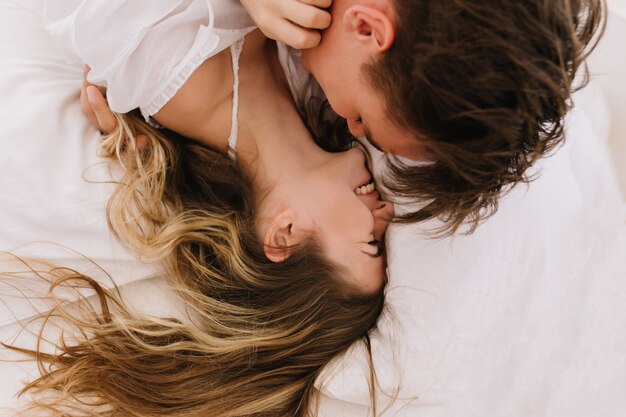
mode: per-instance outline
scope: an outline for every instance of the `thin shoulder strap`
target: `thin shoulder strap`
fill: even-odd
[[[242,38],[230,46],[230,50],[232,62],[233,76],[234,81],[233,88],[233,94],[231,118],[231,127],[230,134],[228,138],[228,154],[234,161],[236,158],[236,149],[238,136],[238,117],[239,85],[239,58],[243,48],[244,38]]]

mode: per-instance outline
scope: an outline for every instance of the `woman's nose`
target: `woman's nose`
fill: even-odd
[[[373,232],[375,240],[382,240],[385,232],[394,214],[394,206],[392,202],[386,201],[380,201],[380,203],[372,212],[374,220],[374,232]]]
[[[352,177],[356,173],[360,173],[366,169],[366,156],[363,150],[358,145],[345,151],[333,153],[328,153],[328,164],[334,167],[333,169],[336,175],[340,178],[344,176],[348,178]]]

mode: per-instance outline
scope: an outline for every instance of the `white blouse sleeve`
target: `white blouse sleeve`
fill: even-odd
[[[160,110],[175,94],[197,67],[205,60],[223,50],[255,28],[254,24],[237,0],[44,0],[44,20],[47,31],[60,38],[69,58],[89,65],[91,69],[88,79],[92,83],[106,87],[109,104],[113,111],[123,113],[139,107],[146,120]]]

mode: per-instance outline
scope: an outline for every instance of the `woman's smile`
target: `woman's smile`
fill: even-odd
[[[354,190],[357,195],[368,195],[373,193],[377,191],[376,190],[373,178],[370,178],[367,182],[362,185],[358,187]]]

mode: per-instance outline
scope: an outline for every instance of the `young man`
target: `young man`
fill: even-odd
[[[378,149],[388,154],[389,170],[384,182],[393,195],[403,200],[424,202],[419,208],[407,207],[397,221],[412,223],[437,218],[442,220],[440,233],[451,234],[465,224],[463,231],[471,231],[484,219],[495,212],[500,197],[517,183],[526,181],[525,172],[537,159],[553,150],[563,139],[563,117],[569,109],[576,73],[593,46],[603,22],[603,0],[441,0],[436,2],[408,0],[333,0],[282,0],[241,0],[244,7],[266,35],[302,49],[302,65],[316,78],[336,113],[345,118],[352,135],[365,137]],[[411,163],[397,155],[419,163]]]
[[[353,136],[364,136],[377,148],[388,153],[429,164],[408,164],[390,156],[390,172],[386,184],[395,195],[429,203],[409,212],[398,219],[405,222],[416,222],[435,217],[445,220],[442,232],[452,233],[465,223],[472,229],[483,219],[495,211],[499,197],[517,183],[527,180],[524,173],[537,159],[555,148],[563,139],[562,119],[570,106],[570,95],[575,89],[575,75],[589,52],[603,24],[603,0],[441,0],[436,2],[408,0],[333,0],[295,0],[244,0],[243,4],[266,34],[297,47],[312,47],[302,52],[302,64],[319,82],[334,110],[346,119]],[[317,28],[324,28],[320,39]]]

